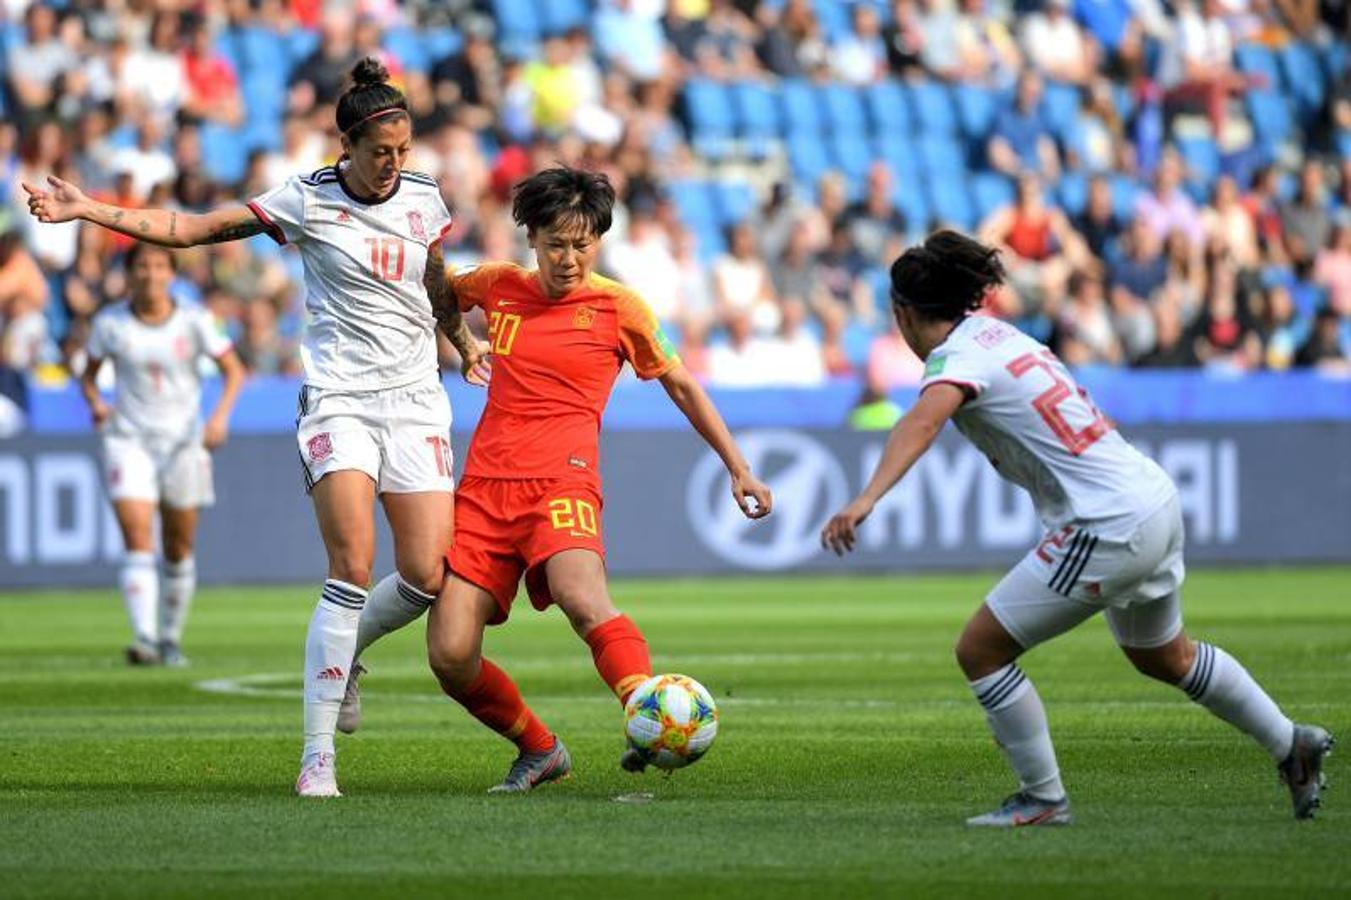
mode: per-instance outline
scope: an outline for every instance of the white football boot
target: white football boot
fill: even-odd
[[[320,753],[303,766],[296,782],[295,789],[297,795],[304,797],[342,797],[337,785],[334,754]]]

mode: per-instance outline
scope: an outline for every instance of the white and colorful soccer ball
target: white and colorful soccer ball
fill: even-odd
[[[667,770],[685,767],[702,757],[713,743],[718,731],[718,711],[710,693],[694,679],[678,674],[662,674],[651,677],[634,690],[626,704],[626,733],[630,743],[643,757],[648,764]]]

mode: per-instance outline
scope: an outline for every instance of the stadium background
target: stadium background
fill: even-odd
[[[19,182],[57,174],[114,203],[200,209],[245,198],[338,156],[332,105],[355,58],[377,54],[411,98],[416,138],[412,166],[437,176],[458,222],[445,247],[451,261],[529,257],[507,214],[510,184],[557,159],[609,172],[624,199],[601,266],[641,291],[765,469],[781,498],[777,520],[744,532],[727,519],[676,414],[656,390],[623,379],[607,419],[607,520],[616,572],[758,571],[832,565],[810,542],[826,511],[858,488],[888,426],[911,399],[921,366],[896,335],[886,305],[886,263],[933,227],[952,224],[1005,246],[1013,283],[990,304],[1060,352],[1133,439],[1141,440],[1183,484],[1194,559],[1260,562],[1351,559],[1351,87],[1345,5],[1294,0],[968,0],[849,4],[835,0],[493,0],[477,3],[67,2],[3,4],[0,256],[0,585],[111,583],[119,547],[98,483],[97,448],[68,372],[81,370],[90,315],[123,295],[123,238],[87,225],[39,226],[26,216]],[[264,238],[182,252],[176,297],[208,306],[230,332],[253,376],[218,461],[220,506],[205,518],[200,559],[206,581],[310,579],[323,558],[296,475],[290,434],[304,312],[298,257]],[[1014,558],[1035,532],[1028,504],[954,440],[922,470],[860,560],[867,567],[1000,565]],[[483,398],[450,379],[461,456]],[[671,511],[666,531],[645,526],[654,502]]]

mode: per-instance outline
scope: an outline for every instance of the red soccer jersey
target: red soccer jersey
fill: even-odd
[[[598,478],[598,442],[602,413],[623,363],[627,360],[641,379],[662,377],[679,364],[679,358],[652,311],[637,294],[612,280],[593,274],[587,283],[560,299],[547,298],[535,272],[511,263],[489,263],[453,272],[448,278],[463,310],[482,307],[488,318],[493,372],[484,413],[471,442],[464,475],[495,479],[561,478],[587,474]]]

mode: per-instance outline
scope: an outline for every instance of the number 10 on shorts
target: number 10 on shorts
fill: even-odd
[[[438,435],[432,435],[425,439],[430,448],[436,463],[439,475],[443,477],[450,477],[452,470],[450,443],[448,438]]]
[[[595,537],[598,533],[598,521],[595,507],[586,500],[567,498],[552,499],[548,504],[552,525],[557,530],[566,530],[574,536]]]

